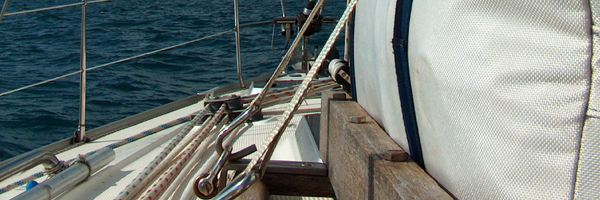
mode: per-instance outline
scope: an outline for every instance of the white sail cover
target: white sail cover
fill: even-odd
[[[403,122],[403,117],[401,113],[401,107],[396,80],[394,56],[391,42],[393,37],[396,9],[396,2],[393,0],[360,0],[357,4],[354,36],[355,40],[354,44],[355,54],[354,64],[357,83],[355,86],[359,104],[389,133],[392,139],[408,152],[410,148],[406,137]]]
[[[592,42],[592,26],[590,2],[581,0],[557,1],[536,0],[524,1],[484,0],[449,0],[443,1],[419,0],[413,2],[409,36],[409,65],[420,137],[427,171],[454,195],[461,199],[600,199],[598,168],[599,154],[598,97],[590,93],[590,89],[598,86],[597,79],[591,79],[598,66],[598,62],[592,60],[597,43]]]
[[[600,24],[600,1],[564,0],[549,1],[543,0],[513,1],[499,0],[414,0],[412,4],[408,40],[408,64],[417,125],[426,171],[458,199],[600,199],[600,29],[596,24]],[[354,60],[357,100],[378,122],[400,146],[409,150],[402,119],[397,80],[391,41],[394,27],[395,0],[361,0],[356,11],[354,50]]]

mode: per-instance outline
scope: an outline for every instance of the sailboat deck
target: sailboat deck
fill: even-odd
[[[141,172],[147,164],[157,156],[168,144],[174,136],[182,130],[185,123],[181,123],[115,149],[116,156],[114,160],[87,180],[68,192],[62,194],[58,199],[113,199]],[[301,113],[293,118],[283,137],[275,151],[272,160],[280,160],[310,162],[321,162],[316,144],[308,126]],[[93,141],[58,154],[57,157],[62,160],[68,160],[91,151],[96,150],[139,133],[176,119],[192,115],[203,108],[203,101],[196,103],[113,133]],[[277,117],[266,115],[264,119],[252,123],[246,131],[233,146],[235,152],[252,144],[256,144],[258,148],[270,133],[277,122]],[[41,165],[28,171],[2,182],[1,187],[19,180],[43,170]],[[308,99],[301,105],[300,110],[315,111],[320,110],[320,99]],[[184,191],[190,193],[189,185],[184,183],[185,187],[177,189],[175,193],[163,196],[170,196],[175,199],[194,197],[196,195],[183,195]],[[0,195],[0,199],[8,199],[25,191],[25,185]],[[277,113],[285,109],[285,105],[276,105],[265,109],[265,113]],[[198,163],[203,163],[211,158],[215,160],[217,152],[211,151],[211,155],[207,155]],[[199,172],[192,172],[189,176],[195,177],[202,171],[207,171],[211,166],[201,168]],[[190,132],[197,131],[201,125],[196,125]],[[36,182],[42,182],[46,178],[38,178]],[[187,178],[187,182],[193,182],[192,178]],[[215,149],[213,145],[209,145],[209,148]],[[206,141],[213,143],[215,139]]]

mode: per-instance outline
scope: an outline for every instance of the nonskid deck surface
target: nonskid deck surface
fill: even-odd
[[[166,147],[173,137],[181,131],[187,122],[166,129],[115,149],[116,156],[114,160],[87,180],[73,189],[63,194],[56,199],[114,199],[148,164],[152,160]],[[277,148],[271,160],[279,160],[313,162],[321,162],[316,144],[306,121],[302,120],[304,114],[298,114],[293,118]],[[62,160],[68,160],[74,158],[79,154],[84,154],[101,148],[118,141],[179,118],[189,116],[202,109],[204,102],[199,102],[105,136],[94,141],[58,154],[57,157]],[[253,144],[259,148],[270,133],[277,122],[277,116],[265,115],[265,119],[251,123],[246,131],[233,146],[234,152]],[[191,192],[189,184],[182,184],[186,186],[178,188],[173,194],[165,194],[161,198],[169,196],[174,199],[187,199],[192,196],[195,200],[195,195],[183,194]],[[41,165],[26,172],[8,179],[0,183],[0,188],[43,170]],[[313,111],[320,111],[320,99],[306,99],[298,110]],[[25,191],[25,186],[22,186],[0,195],[0,199],[9,199]],[[266,113],[275,113],[283,111],[287,105],[285,103],[262,109]],[[203,163],[207,160],[217,158],[216,152],[212,151],[212,155],[205,155],[199,163]],[[210,167],[203,167],[198,171],[189,173],[196,176]],[[46,178],[38,178],[36,182],[42,182]],[[190,133],[200,128],[197,124]],[[187,183],[192,182],[193,178],[188,178]],[[207,147],[214,149],[214,144]],[[207,142],[213,143],[213,139]]]

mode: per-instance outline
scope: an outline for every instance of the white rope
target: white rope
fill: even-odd
[[[83,156],[88,156],[95,153],[100,150],[104,148],[109,148],[114,149],[135,141],[146,136],[151,135],[160,131],[190,120],[190,116],[187,117],[179,118],[170,122],[160,125],[156,127],[139,133],[133,136],[123,139],[111,144],[96,150],[88,152]],[[43,172],[38,172],[23,179],[3,187],[4,188],[0,188],[0,194],[2,194],[27,183],[30,181],[43,177],[46,174]],[[68,163],[76,159],[70,159]],[[205,111],[201,111],[201,115],[202,113]],[[66,150],[61,150],[64,151]]]
[[[253,157],[251,161],[245,170],[245,173],[249,173],[262,158],[263,161],[261,170],[264,170],[264,167],[269,160],[271,155],[264,154],[268,152],[272,153],[281,135],[289,123],[298,107],[299,107],[302,100],[308,91],[310,82],[315,78],[316,73],[320,68],[327,54],[330,50],[337,37],[338,37],[341,31],[349,17],[350,14],[354,9],[358,0],[352,0],[349,4],[330,36],[323,49],[310,70],[307,74],[300,87],[296,92],[283,115],[285,115],[279,119],[278,123],[258,151]],[[320,3],[325,0],[321,0]]]
[[[163,194],[173,195],[171,199],[182,199],[183,192],[186,188],[191,179],[198,176],[192,176],[195,172],[208,173],[211,169],[212,166],[214,166],[218,159],[218,155],[214,152],[214,142],[204,142],[197,150],[189,163],[185,167],[180,174],[167,189]],[[223,143],[225,145],[233,144],[232,140],[239,138],[238,136],[246,131],[252,125],[246,124],[245,125],[235,130]],[[216,141],[217,134],[211,134],[210,138],[204,141]],[[160,199],[165,199],[169,198],[169,196],[161,196]],[[190,190],[190,196],[194,195],[194,192]],[[205,168],[202,170],[198,169],[200,168]],[[191,186],[187,188],[192,189]],[[220,130],[216,130],[217,133]],[[193,181],[190,183],[193,184]]]
[[[214,142],[204,142],[200,144],[198,150],[194,152],[193,156],[190,160],[190,162],[185,165],[181,171],[181,172],[171,183],[166,186],[167,188],[163,194],[157,198],[167,199],[168,198],[175,193],[174,191],[181,187],[192,178],[189,174],[198,165],[212,165],[206,162],[213,153],[214,155]],[[213,131],[206,139],[205,141],[215,141],[217,136],[216,131]],[[207,151],[211,151],[210,153]]]
[[[191,139],[184,141],[180,145],[180,143],[194,126],[202,119],[208,110],[208,104],[200,114],[195,117],[176,137],[172,139],[170,143],[150,162],[148,164],[141,173],[140,173],[129,183],[119,195],[116,199],[127,199],[136,194],[142,188],[144,188],[147,179],[151,179],[158,174],[156,172],[168,165],[169,161],[176,157],[179,151],[180,151],[189,143]],[[200,126],[203,127],[209,126],[208,125],[207,121]]]
[[[157,199],[164,190],[164,186],[174,179],[181,171],[180,167],[182,167],[187,164],[192,155],[197,148],[204,140],[212,130],[214,126],[222,118],[225,113],[226,104],[223,104],[215,114],[211,120],[204,123],[209,123],[196,138],[193,142],[187,146],[191,148],[186,148],[180,156],[178,156],[177,162],[170,166],[165,173],[161,174],[158,179],[159,182],[153,185],[150,190],[145,191],[140,199]],[[144,180],[146,184],[153,179],[148,180]],[[158,169],[154,171],[160,172],[164,170]],[[125,195],[123,199],[127,199]]]
[[[271,87],[275,81],[287,66],[292,55],[293,51],[299,43],[304,34],[310,25],[310,23],[305,23],[302,27],[298,32],[296,37],[292,43],[290,47],[290,51],[285,54],[277,68],[265,85],[264,89],[263,89],[251,103],[251,106],[247,106],[249,107],[256,106],[260,107],[260,105],[263,99],[269,91]],[[326,0],[320,0],[315,6],[310,14],[307,18],[307,21],[311,21],[314,19],[318,12],[323,6]]]

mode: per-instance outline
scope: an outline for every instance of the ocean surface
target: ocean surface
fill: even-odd
[[[215,87],[237,82],[234,33],[224,35],[171,50],[90,71],[87,74],[87,90],[86,129],[91,130],[100,126]],[[108,2],[88,4],[86,8],[87,18],[87,64],[88,68],[200,38],[234,28],[233,0],[220,1],[192,0],[149,1],[145,0],[115,0]],[[4,17],[0,25],[0,93],[80,70],[81,5],[67,8]],[[60,80],[0,97],[0,161],[72,136],[77,128],[79,111],[79,74]],[[241,29],[243,78],[249,78],[274,71],[281,58],[271,52],[272,25]],[[282,14],[280,0],[239,0],[240,24],[270,20]],[[74,0],[22,0],[9,2],[6,13],[81,2]],[[331,0],[326,3],[324,15],[339,18],[345,7],[346,0]],[[305,0],[285,0],[286,14],[294,17],[306,4]],[[335,25],[325,24],[322,32],[311,37],[311,45],[323,45]],[[275,32],[274,52],[282,52],[286,40],[280,35],[278,25]],[[342,50],[342,40],[338,39],[336,46]]]

